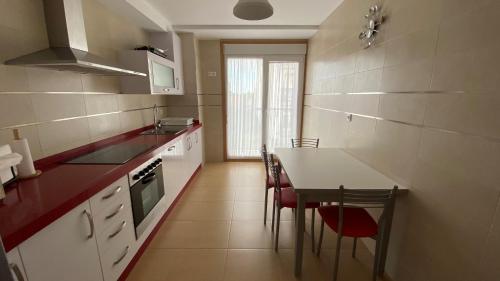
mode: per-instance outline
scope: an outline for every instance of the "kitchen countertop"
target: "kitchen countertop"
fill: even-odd
[[[48,165],[43,171],[42,175],[36,178],[18,181],[13,183],[6,187],[6,198],[0,200],[0,235],[6,250],[9,251],[39,231],[117,180],[124,176],[138,166],[163,151],[167,143],[183,135],[199,128],[202,124],[195,124],[183,133],[176,135],[133,135],[112,144],[121,143],[131,143],[154,144],[154,148],[143,153],[122,165],[56,164]]]

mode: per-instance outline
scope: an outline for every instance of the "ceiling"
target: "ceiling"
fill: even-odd
[[[317,31],[318,27],[343,0],[269,0],[274,9],[274,16],[261,21],[247,21],[236,18],[231,11],[238,0],[146,0],[170,22],[176,31],[194,32],[198,38],[235,38],[248,39],[253,38],[294,39],[309,38]]]

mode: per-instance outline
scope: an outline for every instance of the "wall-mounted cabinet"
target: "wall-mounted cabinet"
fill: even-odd
[[[150,34],[150,45],[154,47],[166,50],[165,57],[159,56],[148,51],[144,50],[131,50],[120,52],[120,61],[123,66],[140,72],[147,73],[147,77],[127,76],[121,77],[121,89],[123,93],[130,94],[151,94],[180,95],[184,95],[184,89],[183,68],[181,42],[177,34],[173,32],[156,32]]]

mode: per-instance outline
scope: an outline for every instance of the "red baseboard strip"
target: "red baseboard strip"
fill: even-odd
[[[160,229],[164,222],[171,213],[184,193],[188,188],[191,184],[195,177],[199,172],[203,168],[200,164],[196,170],[182,189],[171,205],[154,228],[150,234],[146,239],[130,262],[125,269],[117,281],[125,281],[128,276],[135,266],[149,245]]]

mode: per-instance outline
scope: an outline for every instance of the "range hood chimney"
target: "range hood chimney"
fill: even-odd
[[[88,48],[83,15],[82,4],[81,0],[44,0],[44,8],[46,24],[50,47],[30,54],[6,61],[5,64],[10,65],[17,65],[41,67],[58,70],[103,75],[129,75],[146,76],[146,74],[126,69],[112,63],[101,57],[88,52]]]

